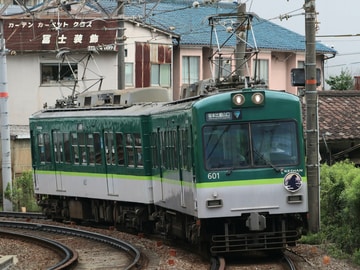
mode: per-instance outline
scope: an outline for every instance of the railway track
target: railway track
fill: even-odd
[[[141,269],[141,254],[137,248],[126,242],[104,235],[88,231],[65,227],[61,226],[57,226],[35,223],[11,221],[0,221],[0,225],[1,233],[6,233],[9,235],[15,231],[17,231],[17,237],[24,235],[29,240],[30,237],[33,241],[36,241],[53,248],[58,251],[56,252],[66,254],[62,257],[61,264],[60,262],[54,265],[49,269],[70,269],[79,262],[78,259],[77,252],[72,249],[65,246],[58,241],[50,240],[37,233],[42,233],[71,236],[69,238],[76,237],[83,238],[93,242],[97,242],[111,247],[126,254],[127,258],[122,261],[121,269]],[[93,246],[95,245],[90,243],[89,245]],[[83,269],[87,269],[83,265]],[[125,266],[123,261],[126,261]],[[64,268],[60,268],[64,266]]]
[[[280,259],[280,261],[277,257],[276,259],[270,261],[262,262],[254,263],[257,265],[255,269],[268,269],[291,270],[295,270],[297,269],[294,263],[291,258],[284,253]],[[236,270],[245,269],[249,269],[250,265],[254,265],[254,264],[253,260],[257,260],[255,259],[250,259],[249,262],[243,263],[245,262],[235,262],[237,263],[232,262],[231,261],[229,265],[226,264],[226,259],[223,257],[215,257],[211,259],[211,263],[210,270]]]
[[[7,218],[21,218],[29,220],[30,219],[38,219],[42,220],[47,219],[47,216],[41,213],[35,212],[11,212],[1,211],[0,213],[0,217]]]
[[[95,228],[80,225],[75,225],[74,223],[62,224],[48,220],[40,214],[24,213],[6,213],[0,212],[0,220],[8,221],[10,220],[21,221],[27,224],[31,221],[35,223],[37,227],[43,227],[42,223],[46,223],[52,225],[58,225],[62,227],[78,228],[108,235],[117,239],[121,239],[136,245],[148,261],[144,262],[142,261],[136,264],[135,268],[140,269],[140,267],[146,263],[148,268],[141,269],[184,269],[212,270],[225,269],[219,265],[226,263],[226,270],[257,269],[261,269],[265,270],[270,269],[295,269],[294,266],[285,266],[289,263],[277,256],[277,261],[269,259],[263,262],[258,259],[253,260],[241,258],[238,262],[234,262],[227,260],[216,264],[197,256],[195,252],[189,251],[189,247],[163,239],[140,235],[133,235],[114,230],[110,227]],[[313,269],[317,267],[320,269],[323,265],[321,260],[323,255],[314,247],[311,246],[307,247],[303,246],[295,250],[290,249],[285,252],[286,256],[291,258],[299,269]],[[95,242],[90,239],[87,243],[75,245],[75,250],[80,250],[79,257],[79,262],[76,269],[82,270],[87,268],[81,266],[84,261],[84,257],[89,256],[82,250],[84,245],[93,245],[93,249],[101,249],[103,245],[98,241]],[[64,237],[59,234],[58,241],[68,245],[69,240],[61,241],[64,239],[69,239],[73,238],[73,241],[80,242],[77,237],[68,234]],[[8,246],[9,241],[1,242],[2,235],[0,238],[0,251],[5,250]],[[99,261],[104,261],[100,255],[93,255],[92,261],[95,265]],[[116,260],[118,250],[114,252],[114,259],[110,256],[108,260]],[[340,268],[333,269],[352,269],[354,268],[340,266]],[[4,253],[0,255],[7,255],[13,253]],[[39,253],[45,252],[39,248]],[[45,234],[40,237],[48,238]],[[4,227],[0,223],[0,229]],[[108,245],[110,250],[112,245]],[[58,262],[62,259],[58,257]],[[332,265],[334,260],[331,260]]]
[[[74,267],[77,263],[78,259],[78,253],[74,250],[67,246],[59,242],[50,239],[37,236],[26,235],[2,230],[0,230],[0,236],[6,238],[10,238],[24,240],[29,242],[38,244],[44,247],[53,251],[59,255],[61,259],[56,263],[47,269],[57,270],[64,269],[70,269]]]

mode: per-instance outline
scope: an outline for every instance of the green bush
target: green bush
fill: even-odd
[[[37,206],[36,201],[34,194],[34,187],[33,183],[32,172],[28,171],[29,172],[23,172],[22,175],[16,178],[12,182],[12,189],[9,184],[6,188],[5,194],[5,198],[12,202],[14,211],[20,211],[22,207],[26,207],[27,211],[33,212],[40,211],[40,208]]]
[[[360,170],[352,163],[348,161],[343,161],[330,166],[326,165],[322,165],[321,172],[321,187],[320,191],[321,205],[321,227],[326,239],[337,247],[342,251],[352,256],[356,260],[360,260],[360,210]]]

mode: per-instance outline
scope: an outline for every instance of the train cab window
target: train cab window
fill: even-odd
[[[39,159],[41,163],[47,163],[51,162],[51,153],[50,140],[50,136],[48,133],[44,133],[42,134],[38,134],[38,147]]]
[[[248,167],[250,164],[249,131],[248,124],[244,124],[240,125],[221,125],[204,127],[203,131],[205,163],[207,169],[232,168],[237,168]]]
[[[240,124],[210,126],[204,127],[203,132],[205,165],[207,169],[213,169],[232,168],[230,169],[253,167],[260,167],[289,166],[298,164],[299,160],[299,151],[298,146],[296,122],[292,121],[280,121],[274,122],[248,123]]]
[[[298,150],[297,130],[295,121],[285,121],[281,122],[275,122],[267,123],[268,122],[252,124],[251,128],[253,147],[254,165],[258,166],[267,165],[295,165],[299,163]]]

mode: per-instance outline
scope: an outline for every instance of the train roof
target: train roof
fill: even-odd
[[[103,117],[120,116],[131,116],[148,115],[163,110],[162,108],[171,102],[168,89],[156,87],[149,87],[145,88],[137,88],[122,90],[107,90],[87,92],[80,94],[73,100],[71,99],[57,100],[55,107],[47,107],[31,116],[30,119],[39,118],[66,118],[99,116]]]
[[[266,92],[266,96],[278,102],[283,99],[295,101],[300,101],[297,96],[281,91],[261,89],[242,89],[240,90],[223,92],[207,96],[198,96],[171,102],[156,102],[152,101],[146,102],[140,102],[132,104],[122,105],[102,104],[98,106],[81,106],[65,108],[51,108],[45,109],[32,115],[29,119],[38,119],[73,118],[106,117],[114,117],[118,116],[131,117],[136,116],[159,115],[172,111],[183,111],[194,106],[199,107],[206,106],[213,102],[225,101],[228,100],[232,93],[237,92],[262,91]]]

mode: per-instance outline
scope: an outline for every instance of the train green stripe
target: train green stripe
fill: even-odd
[[[197,188],[207,188],[220,187],[241,186],[248,186],[265,185],[278,184],[282,184],[284,180],[283,178],[270,178],[268,179],[256,179],[242,180],[230,181],[212,182],[198,183],[196,184]],[[302,182],[307,182],[307,178],[306,177],[302,177]]]
[[[209,188],[220,187],[243,186],[254,186],[261,185],[282,184],[284,180],[283,178],[270,178],[266,179],[253,179],[243,180],[208,182],[196,183],[196,188]],[[154,181],[162,181],[171,184],[180,184],[181,181],[167,178],[163,178],[160,180],[159,176],[154,177],[152,176],[142,176],[118,174],[110,174],[113,178],[122,179],[127,179],[145,181],[153,180]],[[95,173],[73,172],[61,171],[60,174],[70,176],[77,176],[98,177],[105,178],[107,174]],[[36,173],[46,175],[54,174],[54,171],[49,171],[37,170]],[[182,181],[182,186],[192,186],[194,183]],[[302,181],[307,183],[307,177],[302,176]]]
[[[77,172],[66,171],[57,171],[56,173],[59,174],[69,176],[80,176],[93,177],[106,178],[106,174],[98,173]],[[152,176],[148,176],[121,174],[113,174],[109,173],[108,176],[112,176],[114,178],[123,179],[123,178],[135,180],[152,180]],[[37,174],[48,175],[54,175],[55,173],[54,171],[39,170],[35,170]]]

